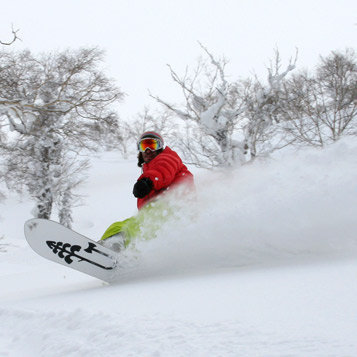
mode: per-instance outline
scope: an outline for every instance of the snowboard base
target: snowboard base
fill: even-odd
[[[102,280],[109,283],[114,281],[118,267],[118,256],[115,252],[80,234],[54,221],[44,219],[34,218],[25,222],[24,229],[26,239],[31,248],[38,254],[47,259]]]

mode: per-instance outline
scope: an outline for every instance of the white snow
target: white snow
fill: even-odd
[[[355,138],[347,138],[322,150],[306,149],[302,151],[281,153],[272,158],[233,170],[214,173],[196,169],[197,201],[186,208],[187,215],[175,222],[169,220],[160,231],[156,240],[137,243],[136,259],[123,268],[116,284],[110,285],[42,258],[29,249],[23,235],[23,222],[30,217],[31,203],[12,194],[0,205],[0,241],[8,251],[0,253],[0,356],[22,357],[43,356],[317,356],[356,356],[357,349],[357,143]],[[74,209],[74,229],[94,239],[99,238],[108,225],[136,213],[136,203],[130,191],[139,173],[135,158],[124,162],[117,153],[108,153],[93,159],[89,182],[81,190],[86,195],[85,205]]]

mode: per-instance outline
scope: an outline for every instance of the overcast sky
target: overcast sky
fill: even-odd
[[[262,75],[276,47],[280,50],[283,60],[287,60],[299,49],[298,67],[312,67],[317,63],[319,55],[326,55],[331,51],[351,47],[356,49],[357,39],[357,0],[351,0],[191,0],[63,0],[59,1],[39,0],[1,0],[1,12],[0,37],[3,41],[9,38],[12,24],[19,29],[22,42],[17,42],[12,48],[19,49],[27,48],[35,52],[87,46],[98,46],[106,51],[106,62],[109,74],[127,94],[126,101],[118,108],[123,118],[133,117],[147,105],[156,106],[148,96],[148,90],[168,100],[181,101],[180,92],[173,84],[166,64],[170,64],[178,73],[182,73],[187,65],[195,66],[198,57],[204,55],[197,41],[202,43],[217,57],[224,56],[230,61],[227,70],[233,80],[255,72]]]

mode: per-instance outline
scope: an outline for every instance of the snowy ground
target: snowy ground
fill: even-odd
[[[357,356],[357,141],[353,138],[344,140],[324,150],[306,150],[302,152],[281,154],[268,161],[256,163],[233,171],[213,174],[195,169],[198,201],[189,208],[190,218],[183,218],[178,222],[168,222],[161,230],[157,239],[138,243],[139,254],[136,263],[123,269],[116,284],[110,285],[39,257],[27,246],[23,234],[23,222],[30,217],[31,202],[13,195],[0,205],[0,243],[0,254],[0,356],[22,357],[55,356],[316,356]],[[114,152],[94,159],[89,181],[81,190],[86,194],[85,205],[75,209],[74,229],[94,239],[99,238],[109,224],[136,213],[135,202],[131,195],[132,185],[139,173],[135,160],[123,161]]]

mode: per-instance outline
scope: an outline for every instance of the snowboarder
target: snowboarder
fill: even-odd
[[[133,187],[133,194],[137,199],[137,206],[139,210],[139,214],[122,221],[113,223],[105,232],[101,239],[101,243],[108,247],[119,251],[130,243],[131,239],[139,234],[142,215],[142,211],[151,212],[154,203],[164,192],[184,183],[189,187],[193,187],[193,175],[183,163],[178,154],[167,146],[164,149],[164,141],[161,135],[153,131],[147,131],[142,134],[139,139],[137,144],[138,148],[138,166],[142,168],[142,173]]]

